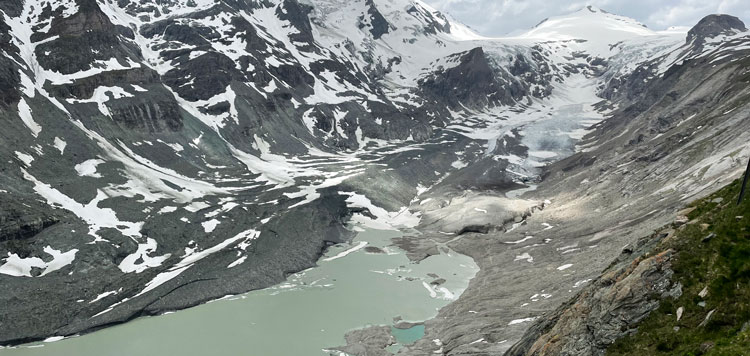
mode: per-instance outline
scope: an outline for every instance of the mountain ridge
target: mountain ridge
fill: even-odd
[[[3,300],[0,344],[10,344],[74,334],[279,283],[288,273],[311,268],[328,245],[347,241],[354,233],[345,227],[353,215],[379,219],[397,228],[416,226],[393,217],[403,215],[426,221],[439,198],[418,208],[411,205],[421,194],[448,194],[473,189],[502,192],[544,178],[544,166],[575,154],[558,173],[589,163],[584,151],[614,132],[595,132],[615,121],[601,123],[619,106],[630,106],[642,90],[678,71],[677,61],[723,60],[728,66],[747,40],[741,32],[714,48],[688,47],[682,34],[638,36],[629,41],[591,44],[568,39],[550,41],[525,38],[488,39],[474,35],[419,1],[364,1],[303,3],[296,1],[169,1],[147,5],[133,1],[91,0],[27,0],[22,3],[0,1],[3,14],[0,35],[4,73],[0,78],[5,104],[0,115],[6,125],[0,157],[9,162],[3,170],[0,221],[14,221],[0,236],[1,269],[0,280],[15,290]],[[53,303],[38,293],[58,285]],[[20,317],[36,309],[45,323]],[[49,248],[75,258],[51,255]],[[55,271],[49,267],[56,261],[64,265]]]

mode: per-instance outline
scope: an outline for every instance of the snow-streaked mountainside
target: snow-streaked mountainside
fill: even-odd
[[[432,221],[430,213],[451,205],[446,197],[459,192],[508,190],[581,169],[608,143],[640,130],[651,130],[608,152],[623,153],[610,159],[613,167],[631,160],[627,153],[648,151],[658,137],[674,137],[670,147],[686,147],[702,126],[688,123],[709,109],[696,104],[680,112],[681,122],[671,112],[645,121],[640,116],[666,106],[655,102],[665,94],[681,104],[675,73],[690,66],[695,73],[734,71],[722,87],[727,98],[741,91],[750,51],[750,32],[727,16],[710,17],[689,31],[653,31],[633,20],[590,7],[545,21],[517,38],[484,38],[418,0],[0,0],[0,121],[0,162],[0,283],[8,292],[0,296],[0,343],[16,343],[58,335],[68,335],[279,283],[290,273],[312,267],[328,245],[347,241],[353,235],[352,221],[381,228],[413,228]],[[743,131],[711,131],[712,144],[691,152],[703,159],[688,171],[667,173],[674,196],[691,197],[711,189],[709,180],[736,169],[725,157],[747,157],[748,147],[728,147]],[[749,109],[743,103],[716,119],[730,124]],[[547,166],[568,157],[584,165]]]

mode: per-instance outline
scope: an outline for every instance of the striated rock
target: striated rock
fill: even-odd
[[[674,252],[669,250],[651,257],[637,259],[625,267],[606,271],[603,275],[584,289],[571,301],[551,313],[540,318],[526,333],[522,339],[507,352],[505,356],[582,355],[603,355],[607,347],[620,337],[635,332],[635,325],[659,306],[658,296],[679,294],[674,290],[679,287],[671,282],[672,275],[671,264]]]
[[[128,101],[128,104],[111,107],[112,119],[126,128],[146,132],[179,131],[183,126],[179,105],[172,99],[168,97],[159,100],[155,97],[154,100],[138,102],[138,100]]]
[[[117,70],[104,72],[100,74],[78,79],[71,83],[52,86],[49,91],[55,95],[63,98],[84,99],[88,99],[92,97],[96,89],[101,86],[111,87],[118,86],[124,86],[127,84],[134,84],[144,86],[149,84],[160,83],[159,75],[153,70],[148,68],[133,68],[135,69]]]

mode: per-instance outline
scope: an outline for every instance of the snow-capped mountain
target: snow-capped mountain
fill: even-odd
[[[0,210],[0,282],[15,292],[1,295],[0,343],[15,343],[57,335],[66,335],[276,284],[291,272],[311,267],[329,244],[345,242],[353,233],[345,227],[353,215],[359,220],[378,220],[394,227],[417,226],[420,216],[409,204],[428,187],[506,189],[539,178],[545,165],[584,150],[594,150],[598,139],[616,134],[602,131],[581,141],[594,125],[634,103],[640,92],[669,90],[663,79],[686,62],[709,61],[701,66],[742,61],[750,42],[744,25],[724,16],[706,20],[688,32],[651,30],[633,20],[588,7],[569,15],[549,19],[522,35],[508,38],[484,38],[418,0],[161,0],[26,0],[0,2],[0,94],[1,139]],[[20,317],[32,309],[39,318],[33,320]]]

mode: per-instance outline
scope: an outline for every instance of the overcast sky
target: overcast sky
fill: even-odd
[[[529,29],[548,17],[565,14],[582,8],[587,5],[593,5],[612,13],[634,18],[656,31],[672,26],[692,26],[704,16],[713,13],[726,13],[739,17],[747,24],[750,19],[750,0],[592,0],[588,1],[536,0],[423,0],[437,9],[447,13],[481,34],[489,36],[503,35],[520,30]]]

